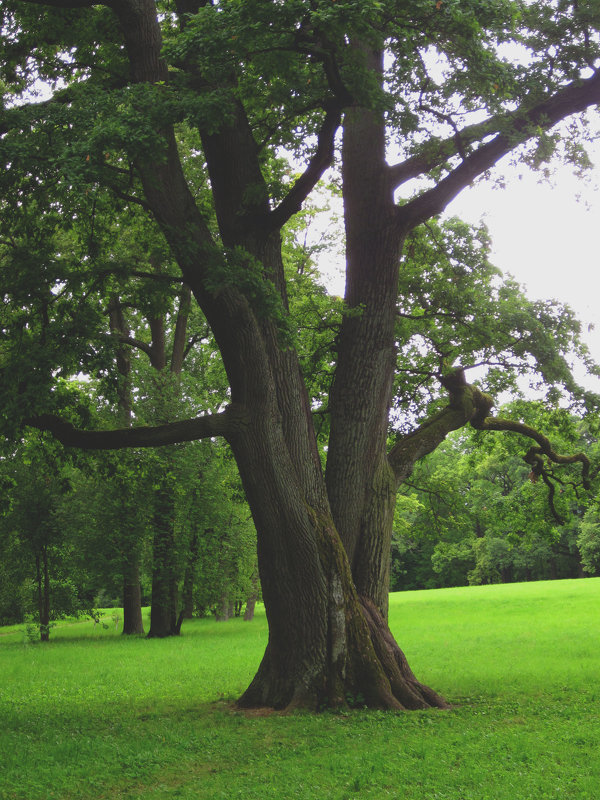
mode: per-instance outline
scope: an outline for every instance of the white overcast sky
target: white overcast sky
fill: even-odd
[[[583,337],[596,361],[600,363],[600,141],[591,152],[594,168],[585,180],[576,177],[573,168],[558,165],[550,182],[541,182],[540,175],[527,168],[500,163],[489,180],[483,180],[460,194],[446,210],[445,217],[454,215],[474,224],[484,221],[490,231],[492,242],[491,260],[503,273],[511,275],[523,285],[530,299],[556,299],[570,306],[584,325]],[[321,266],[331,293],[343,295],[342,257],[334,258],[330,255]],[[600,392],[600,380],[589,375],[584,382],[592,390]],[[505,188],[496,188],[494,180],[503,177]],[[577,370],[577,378],[581,381],[585,373]]]
[[[493,182],[484,182],[464,191],[448,208],[446,212],[476,224],[482,218],[489,228],[492,241],[492,262],[504,272],[512,274],[526,289],[527,295],[533,299],[557,299],[571,306],[584,325],[584,338],[595,359],[600,363],[600,315],[599,311],[600,275],[600,145],[592,153],[594,168],[586,181],[576,177],[571,168],[559,167],[550,184],[540,182],[540,176],[525,168],[507,167],[503,174],[507,177],[505,189],[493,188]],[[590,378],[589,387],[600,392],[598,379]],[[596,327],[588,331],[589,325]]]

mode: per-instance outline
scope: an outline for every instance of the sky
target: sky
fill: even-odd
[[[550,184],[540,182],[540,176],[527,169],[509,167],[502,171],[507,177],[505,188],[494,188],[493,181],[483,182],[462,192],[447,209],[446,213],[476,224],[482,218],[490,230],[492,245],[491,261],[505,273],[511,273],[525,288],[530,299],[556,299],[570,306],[584,325],[584,339],[596,361],[600,362],[600,144],[592,152],[594,167],[586,181],[576,177],[571,167],[559,167]],[[589,377],[585,384],[600,392],[599,379]]]
[[[526,167],[520,167],[501,162],[491,175],[491,180],[483,180],[462,192],[446,209],[445,216],[457,216],[475,225],[484,220],[490,232],[492,243],[491,262],[506,274],[511,274],[525,289],[529,299],[555,299],[570,306],[583,324],[583,338],[596,361],[600,364],[600,141],[590,153],[594,166],[585,180],[576,177],[572,167],[557,165],[550,181],[543,182],[539,174]],[[333,294],[343,295],[342,257],[335,264],[319,265],[328,274],[326,282]],[[575,371],[577,379],[590,389],[600,393],[600,379],[586,375],[583,369]],[[504,188],[497,188],[495,179],[504,179]]]

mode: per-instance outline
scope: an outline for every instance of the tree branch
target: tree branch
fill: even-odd
[[[325,171],[333,163],[334,153],[334,141],[337,130],[341,123],[341,109],[336,103],[328,109],[318,135],[318,141],[316,150],[305,171],[296,181],[286,196],[281,202],[268,216],[267,226],[269,230],[275,230],[280,228],[296,213],[301,209],[303,203]]]
[[[449,405],[414,431],[401,439],[393,446],[388,455],[389,462],[399,483],[410,475],[417,461],[435,450],[451,431],[459,429],[468,423],[488,414],[493,404],[492,398],[466,382],[463,369],[459,368],[440,380],[451,396]]]
[[[529,449],[523,459],[532,466],[532,470],[535,474],[542,475],[543,463],[541,456],[545,456],[554,463],[562,465],[580,463],[582,471],[582,483],[585,489],[590,489],[590,462],[588,457],[582,452],[577,453],[569,456],[560,454],[555,451],[550,441],[545,435],[528,425],[517,421],[489,416],[471,421],[472,426],[479,430],[486,431],[508,431],[520,434],[534,440],[538,445]]]
[[[145,353],[150,358],[152,358],[152,349],[151,345],[133,337],[121,334],[119,334],[119,339],[122,344],[127,344],[134,348],[138,349]]]
[[[524,459],[532,468],[530,476],[535,482],[540,476],[548,488],[548,501],[551,513],[558,524],[564,523],[554,504],[555,487],[544,463],[544,456],[550,461],[558,465],[581,464],[582,484],[586,490],[590,490],[590,461],[583,451],[572,455],[564,455],[556,452],[547,436],[534,428],[521,422],[490,416],[493,398],[466,382],[463,368],[458,368],[441,379],[442,385],[448,390],[450,397],[449,405],[413,432],[398,441],[387,456],[399,484],[409,477],[417,461],[435,450],[451,431],[458,429],[469,423],[479,431],[509,431],[525,436],[537,443],[525,453]]]
[[[144,426],[102,431],[88,431],[79,429],[55,415],[45,414],[25,420],[25,425],[50,432],[65,446],[86,449],[109,450],[125,448],[152,447],[169,445],[218,436],[226,438],[247,424],[246,411],[232,404],[223,412],[153,427]]]
[[[32,5],[43,5],[58,8],[70,8],[75,9],[92,7],[98,5],[102,5],[110,7],[114,6],[118,0],[21,0],[22,3]]]
[[[460,129],[450,137],[445,139],[434,137],[426,143],[422,152],[406,159],[400,163],[389,166],[388,175],[392,189],[396,189],[404,183],[412,179],[420,176],[432,169],[439,166],[452,157],[459,154],[457,134],[460,138],[460,142],[463,149],[467,146],[480,141],[487,136],[498,133],[502,127],[505,127],[514,116],[514,114],[506,114]]]
[[[497,135],[489,142],[483,144],[468,156],[452,171],[434,187],[407,203],[398,210],[403,224],[413,227],[438,214],[467,186],[481,174],[492,167],[506,154],[535,135],[540,130],[546,131],[568,116],[586,110],[590,105],[600,104],[600,69],[592,77],[572,82],[526,112],[514,117],[510,129]],[[448,157],[444,154],[443,161]]]

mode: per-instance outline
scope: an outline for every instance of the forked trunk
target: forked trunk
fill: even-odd
[[[345,220],[366,218],[353,234],[348,228],[350,248],[361,250],[349,269],[348,306],[358,312],[345,318],[341,334],[335,396],[331,405],[335,463],[325,488],[308,400],[296,353],[282,346],[276,324],[268,320],[259,298],[247,297],[232,284],[214,293],[207,289],[205,265],[215,253],[212,238],[185,181],[172,131],[161,160],[138,164],[147,199],[216,337],[230,383],[232,405],[244,411],[245,422],[228,433],[257,530],[259,569],[269,629],[269,642],[258,672],[239,705],[284,708],[360,703],[379,708],[423,708],[444,703],[401,668],[402,658],[390,646],[391,633],[372,614],[365,616],[350,574],[366,513],[373,531],[378,520],[388,523],[389,507],[380,515],[376,499],[371,505],[372,478],[381,472],[394,365],[394,327],[400,233],[393,225],[393,200],[385,172],[383,122],[369,118],[363,126],[364,109],[355,109],[350,129],[358,134],[347,140],[346,154],[371,152],[375,139],[380,140],[366,172],[355,157],[344,175],[345,188],[357,199]],[[201,131],[222,242],[228,249],[251,254],[280,295],[283,311],[287,305],[279,234],[267,224],[272,219],[254,138],[241,103],[232,99],[233,120],[223,125],[217,135]],[[166,70],[160,61],[160,32],[156,23],[150,35],[141,22],[141,13],[119,11],[135,82],[167,80]],[[356,341],[362,341],[361,364],[353,364]],[[358,503],[358,529],[346,511]],[[385,542],[380,548],[379,570],[386,559]],[[372,409],[361,405],[370,396]],[[383,190],[385,203],[376,202]],[[373,66],[382,71],[381,58]]]
[[[388,709],[446,707],[444,700],[417,682],[377,608],[367,600],[361,601],[354,586],[346,553],[327,509],[315,509],[306,502],[282,440],[280,426],[262,421],[232,442],[257,529],[259,565],[263,595],[269,626],[269,641],[262,661],[254,680],[239,701],[241,707],[266,706],[279,709],[335,707],[348,704]]]

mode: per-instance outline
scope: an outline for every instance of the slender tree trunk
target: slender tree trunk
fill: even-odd
[[[221,597],[216,611],[215,616],[216,621],[221,622],[227,621],[231,617],[230,608],[230,602],[228,594],[224,593]]]
[[[193,595],[194,587],[194,578],[195,570],[198,559],[198,536],[196,531],[194,531],[191,538],[184,576],[182,595],[182,610],[184,619],[192,619],[194,607]]]
[[[255,574],[252,579],[252,590],[246,601],[246,605],[243,619],[246,621],[252,621],[254,617],[256,603],[259,595],[259,583],[258,574]]]
[[[142,617],[139,556],[138,543],[132,542],[130,536],[123,543],[123,549],[128,553],[123,562],[123,635],[144,634]],[[131,383],[131,362],[128,347],[122,343],[117,348],[116,356],[117,370],[119,374],[118,397],[118,413],[120,424],[124,427],[130,427],[132,422]],[[130,332],[118,297],[113,296],[109,304],[109,320],[111,332],[123,340],[129,337]],[[126,517],[131,515],[131,507],[125,510]]]
[[[159,487],[155,495],[153,555],[153,565],[150,637],[162,637],[179,635],[184,615],[184,611],[178,616],[178,571],[176,547],[175,514],[175,493],[168,477],[163,475],[158,477]],[[186,331],[190,305],[190,291],[186,287],[181,293],[171,360],[171,369],[167,371],[167,356],[164,318],[154,317],[148,320],[151,333],[151,363],[156,371],[155,387],[159,422],[168,422],[173,412],[172,407],[178,396],[178,377],[183,364]],[[170,472],[173,459],[172,451],[166,449],[164,471]],[[154,265],[155,272],[160,273],[160,265]]]
[[[153,544],[152,593],[149,638],[162,638],[177,634],[177,578],[173,521],[174,510],[173,505],[173,493],[163,480],[155,494],[156,505],[153,520],[154,535]]]
[[[36,563],[36,575],[38,602],[38,608],[40,639],[42,642],[49,641],[50,623],[50,586],[48,560],[46,547],[42,547],[35,557]]]
[[[134,552],[132,559],[125,559],[123,570],[124,577],[123,584],[123,629],[122,633],[126,635],[144,634],[141,605],[140,567],[137,552]]]

